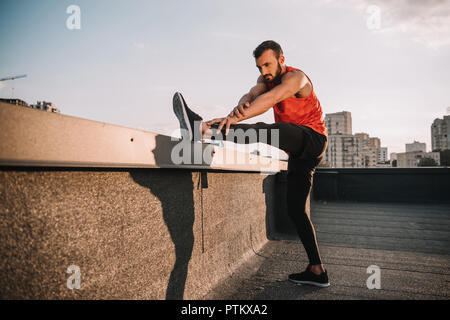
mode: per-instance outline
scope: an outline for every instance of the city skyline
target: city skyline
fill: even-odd
[[[64,114],[171,135],[177,130],[177,122],[172,113],[171,98],[175,91],[182,91],[190,106],[206,119],[227,115],[239,99],[255,82],[258,75],[251,52],[262,40],[271,39],[278,41],[284,49],[287,64],[300,68],[310,77],[325,114],[346,110],[353,114],[353,132],[366,132],[381,139],[383,145],[391,152],[404,152],[405,144],[416,140],[427,143],[427,151],[431,148],[431,125],[436,118],[442,118],[450,104],[450,94],[447,89],[450,79],[448,58],[450,51],[450,1],[435,1],[425,4],[403,0],[393,3],[386,1],[337,1],[323,0],[312,3],[304,1],[273,1],[219,2],[195,1],[187,3],[172,1],[162,3],[138,1],[132,3],[103,1],[44,1],[38,3],[22,1],[3,1],[0,5],[0,35],[8,45],[0,53],[0,77],[27,73],[27,78],[14,81],[14,96],[31,104],[37,101],[52,101]],[[69,30],[67,7],[77,5],[80,9],[80,30]],[[0,86],[0,97],[10,98],[13,82],[2,82]],[[273,122],[273,111],[245,121],[249,123],[258,121]],[[374,5],[379,11],[379,25],[371,23]]]

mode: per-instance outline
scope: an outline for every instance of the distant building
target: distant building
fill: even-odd
[[[435,119],[431,127],[431,133],[432,151],[441,151],[450,149],[450,115],[447,115],[442,118],[444,119],[438,119],[440,118]]]
[[[40,110],[51,112],[60,113],[60,110],[57,108],[55,106],[52,102],[40,101],[39,101],[35,104],[28,105],[25,101],[18,99],[10,99],[0,98],[0,102],[2,102],[19,106],[27,107]]]
[[[410,168],[414,167],[418,167],[419,164],[422,158],[429,158],[433,159],[436,163],[438,165],[440,165],[440,153],[438,152],[431,152],[415,151],[411,151],[413,152],[397,153],[397,167]]]
[[[328,130],[328,134],[331,135],[339,134],[350,135],[352,134],[352,124],[351,113],[347,111],[341,111],[343,112],[331,113],[325,115],[325,123]]]
[[[369,140],[369,145],[374,148],[375,148],[376,155],[376,159],[377,163],[380,163],[381,153],[381,140],[377,137],[370,137]]]
[[[443,166],[449,166],[450,168],[450,149],[446,150],[439,151],[440,155],[440,165]]]
[[[38,101],[36,104],[32,105],[30,105],[30,107],[35,109],[52,112],[60,113],[60,110],[56,108],[54,104],[51,102],[42,101]]]
[[[406,153],[407,152],[418,152],[416,151],[426,152],[426,143],[421,143],[417,141],[412,142],[414,143],[405,144]]]
[[[381,148],[381,142],[379,138],[375,137],[370,137],[369,139],[369,143],[370,145],[375,147],[377,148]]]
[[[441,165],[441,161],[440,156],[441,156],[440,152],[427,152],[425,155],[426,158],[430,158],[434,160],[435,160],[435,161],[438,166]]]
[[[8,103],[9,104],[13,104],[15,105],[28,107],[28,105],[25,101],[18,99],[10,99],[0,98],[0,102]]]
[[[397,167],[397,162],[398,160],[397,153],[393,152],[392,154],[391,152],[389,159],[390,157],[390,163],[392,167]]]
[[[325,114],[325,122],[328,132],[328,145],[323,162],[329,164],[333,167],[358,167],[360,162],[357,154],[358,142],[352,134],[352,124],[351,113],[347,111],[343,111],[341,112]]]
[[[379,138],[375,137],[371,137],[366,133],[357,133],[353,135],[352,130],[352,124],[351,113],[347,111],[325,114],[325,121],[328,131],[328,146],[324,158],[324,162],[336,168],[353,168],[376,167],[381,163],[384,165],[386,160],[381,162],[381,142]],[[383,159],[387,159],[387,147],[384,155]]]
[[[329,135],[328,145],[324,159],[324,161],[330,163],[332,167],[337,168],[344,168],[361,167],[361,160],[359,157],[359,140],[354,136],[350,134],[340,134],[338,135]]]
[[[387,157],[388,152],[388,148],[386,147],[380,147],[379,159],[378,162],[380,163],[384,163],[388,162],[388,155]]]
[[[358,147],[360,162],[361,160],[360,167],[376,167],[379,159],[377,144],[379,145],[379,140],[380,139],[376,138],[372,140],[367,133],[355,133],[354,137],[355,136],[358,140],[359,144],[359,149]]]

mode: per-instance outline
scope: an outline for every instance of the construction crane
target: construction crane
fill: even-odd
[[[6,81],[11,80],[13,81],[12,90],[12,97],[10,98],[14,98],[14,80],[16,79],[23,78],[27,76],[26,74],[22,74],[24,75],[8,76],[10,77],[1,78],[0,81]]]

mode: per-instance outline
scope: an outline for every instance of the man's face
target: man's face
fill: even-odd
[[[280,62],[282,63],[284,57],[282,56],[278,59],[277,59],[273,50],[269,49],[264,51],[258,59],[256,59],[256,65],[264,79],[265,83],[272,82],[278,80],[281,74],[282,70]]]

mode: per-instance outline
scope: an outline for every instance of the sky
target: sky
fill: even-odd
[[[44,100],[53,102],[62,114],[175,136],[179,125],[172,109],[172,96],[177,90],[183,94],[189,106],[206,120],[227,115],[236,105],[239,99],[254,85],[259,74],[251,52],[263,40],[273,39],[282,45],[287,65],[302,69],[310,78],[325,114],[348,110],[352,113],[353,133],[364,132],[381,139],[381,145],[388,148],[388,152],[405,152],[405,143],[416,141],[427,143],[427,151],[431,150],[431,125],[434,119],[444,117],[450,104],[450,0],[337,0],[264,0],[142,1],[80,0],[1,0],[0,5],[0,78],[27,73],[26,78],[0,83],[0,97],[10,98],[14,89],[14,97],[25,100],[29,104]],[[264,114],[243,122],[275,122],[271,109]],[[73,11],[66,12],[72,4],[80,7],[79,28],[69,28],[75,21]]]

